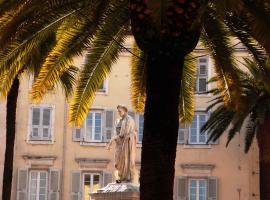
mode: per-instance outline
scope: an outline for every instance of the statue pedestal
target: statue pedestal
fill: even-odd
[[[96,193],[92,193],[91,195],[91,199],[94,200],[139,200],[140,198],[139,187],[136,185],[132,183],[111,183],[106,186],[106,187],[99,189]]]

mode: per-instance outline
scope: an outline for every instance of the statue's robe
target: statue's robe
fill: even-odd
[[[121,128],[115,139],[116,143],[115,160],[115,167],[118,171],[118,175],[120,179],[120,181],[131,181],[131,183],[134,179],[135,167],[135,157],[136,149],[137,137],[137,133],[134,119],[131,116],[127,115],[126,117],[119,122],[118,122],[121,127]]]

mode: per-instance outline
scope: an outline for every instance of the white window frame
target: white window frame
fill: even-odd
[[[205,183],[205,200],[207,200],[208,196],[207,191],[208,193],[208,181],[206,179],[200,178],[192,178],[188,179],[188,200],[191,200],[191,192],[190,194],[191,181],[196,181],[196,195],[197,199],[195,200],[199,200],[199,193],[200,195],[199,188],[200,190],[199,185],[199,181],[204,181]]]
[[[55,112],[55,105],[44,104],[41,104],[37,105],[30,105],[29,109],[28,128],[27,140],[25,140],[29,143],[36,144],[51,144],[53,143],[55,139],[54,134],[54,130]],[[51,110],[51,114],[49,132],[49,137],[45,139],[45,138],[40,137],[40,139],[33,139],[32,135],[31,137],[32,131],[32,126],[33,108],[37,108],[42,109],[42,110],[46,108],[50,108]],[[40,120],[40,123],[42,123],[42,117]]]
[[[39,188],[40,180],[40,174],[41,172],[45,172],[46,174],[46,186],[45,199],[48,199],[49,185],[49,175],[48,171],[44,170],[31,170],[29,173],[28,188],[28,200],[32,199],[31,198],[31,190],[30,192],[31,186],[31,174],[34,172],[38,172],[39,179],[38,179],[39,181],[37,183],[37,189],[36,194],[40,194],[39,193],[40,186]],[[39,200],[39,195],[38,198],[37,200]]]
[[[85,195],[84,187],[85,177],[86,175],[90,175],[90,193],[94,192],[93,191],[93,182],[94,178],[93,180],[94,175],[98,175],[99,177],[99,183],[102,188],[102,175],[101,173],[93,172],[82,172],[82,196],[84,199]]]
[[[209,79],[210,75],[210,61],[209,56],[202,56],[197,59],[197,72],[195,86],[195,94],[198,95],[205,95],[207,94],[203,94],[208,91],[209,91],[209,87],[207,83]],[[201,63],[200,64],[200,59],[206,59],[206,64],[205,62],[206,68],[206,73],[205,75],[201,75],[200,72],[200,65],[204,65]],[[206,79],[206,91],[199,91],[199,79]]]
[[[94,113],[92,120],[94,123],[94,125],[92,127],[92,133],[91,138],[88,139],[86,134],[86,130],[87,118],[85,120],[83,124],[83,137],[85,142],[103,142],[103,123],[106,123],[102,121],[105,119],[103,119],[104,111],[105,110],[90,110],[87,115],[87,117],[90,113]],[[101,115],[101,127],[100,138],[102,139],[98,140],[95,140],[95,119],[96,113],[100,113]]]
[[[194,117],[197,117],[196,132],[197,130],[196,137],[197,141],[195,142],[191,142],[191,131],[192,125],[189,126],[188,137],[188,144],[195,145],[207,145],[208,136],[207,132],[204,133],[206,141],[207,142],[200,142],[199,139],[200,133],[201,135],[200,128],[199,115],[205,115],[206,117],[206,121],[208,120],[209,116],[210,115],[206,112],[195,112]]]

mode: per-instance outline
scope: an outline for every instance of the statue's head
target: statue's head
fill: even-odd
[[[117,108],[119,116],[122,117],[126,115],[128,111],[127,107],[123,105],[118,105]]]

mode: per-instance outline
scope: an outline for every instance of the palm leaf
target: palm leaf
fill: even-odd
[[[240,132],[241,128],[243,125],[245,118],[245,116],[243,115],[239,115],[237,112],[234,116],[234,117],[232,121],[232,127],[229,129],[228,134],[226,145],[227,147],[236,134]]]
[[[79,82],[74,94],[71,104],[69,113],[70,119],[69,118],[70,123],[75,123],[75,125],[79,125],[82,123],[88,112],[94,97],[97,89],[105,79],[108,74],[111,70],[111,66],[116,60],[118,56],[122,49],[122,45],[125,37],[128,32],[128,22],[129,14],[127,9],[128,1],[126,0],[123,1],[113,0],[110,5],[111,6],[109,10],[106,14],[106,17],[99,31],[95,36],[95,38],[92,44],[93,47],[90,51],[87,57],[87,63],[81,73]]]
[[[179,104],[180,118],[180,122],[183,123],[191,123],[193,119],[195,110],[195,109],[194,88],[196,79],[196,71],[197,67],[196,65],[196,61],[189,59],[193,56],[190,54],[186,56],[183,68],[181,83],[180,100]]]
[[[95,48],[92,49],[87,57],[87,62],[83,70],[80,75],[80,79],[77,87],[74,94],[70,107],[70,111],[69,115],[70,117],[69,121],[76,124],[78,127],[83,122],[88,112],[95,95],[97,89],[105,79],[108,74],[111,70],[111,66],[116,60],[120,51],[121,51],[121,46],[118,44],[122,44],[124,40],[124,37],[127,33],[127,26],[125,25],[114,35],[109,35],[105,32],[99,33],[96,38],[93,42]]]
[[[133,49],[133,53],[131,61],[131,97],[132,105],[134,109],[134,111],[139,112],[144,112],[145,103],[146,97],[146,60],[147,60],[146,56],[143,51],[140,50],[138,46],[134,43]]]
[[[269,55],[270,52],[270,42],[269,38],[270,32],[270,14],[268,10],[267,10],[264,2],[258,1],[253,1],[248,0],[244,1],[245,8],[246,8],[244,12],[241,16],[242,20],[249,26],[252,33],[252,35],[267,51]]]
[[[59,83],[60,87],[64,90],[64,93],[66,97],[66,99],[70,98],[72,96],[76,82],[76,76],[79,70],[77,67],[73,66],[71,66],[68,71],[66,71],[61,75],[58,85]]]
[[[202,41],[203,43],[211,53],[212,56],[215,62],[215,67],[219,82],[218,83],[219,88],[224,88],[223,93],[224,91],[224,101],[227,103],[235,103],[234,107],[237,108],[237,102],[239,102],[241,92],[237,90],[240,88],[236,86],[239,84],[237,73],[236,75],[235,71],[236,67],[235,66],[234,59],[232,53],[232,49],[228,46],[229,42],[229,36],[225,33],[227,32],[224,27],[221,23],[216,17],[215,11],[208,9],[205,14],[204,19],[202,37]]]
[[[247,153],[249,150],[252,144],[254,137],[256,133],[257,126],[256,122],[256,118],[252,112],[248,120],[245,132],[245,152]]]

